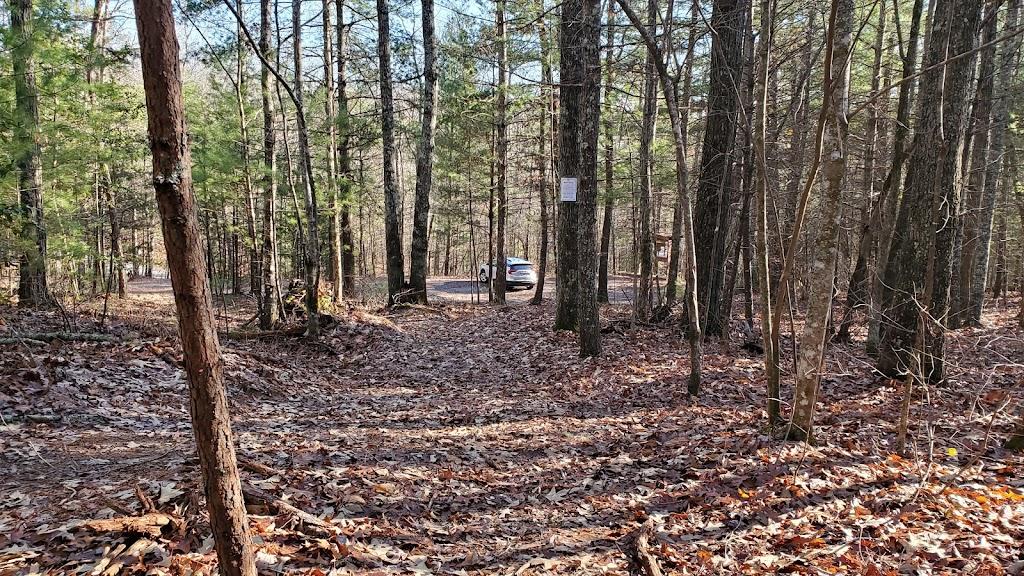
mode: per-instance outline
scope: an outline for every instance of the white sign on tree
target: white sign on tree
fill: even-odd
[[[576,202],[577,198],[578,178],[574,177],[562,177],[560,184],[560,196],[562,202]]]

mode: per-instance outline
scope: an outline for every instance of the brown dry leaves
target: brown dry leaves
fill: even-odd
[[[623,548],[631,531],[653,517],[658,543],[652,550],[668,574],[1006,574],[1019,569],[1024,511],[1020,458],[996,450],[1022,397],[1020,365],[1024,346],[1006,318],[993,316],[997,328],[956,333],[949,345],[958,386],[931,390],[914,401],[916,453],[906,459],[890,455],[900,391],[870,376],[869,363],[856,345],[833,349],[818,414],[819,447],[780,443],[763,432],[761,358],[709,345],[704,395],[694,402],[685,397],[686,352],[679,332],[665,327],[606,335],[605,357],[580,361],[572,334],[552,334],[550,309],[516,305],[508,310],[449,308],[444,315],[412,310],[392,318],[350,317],[324,339],[334,355],[296,340],[225,342],[225,358],[240,456],[255,464],[242,473],[246,482],[337,527],[332,537],[308,529],[296,518],[254,503],[250,510],[262,571],[319,574],[623,574],[628,568]],[[215,565],[197,480],[181,372],[174,359],[175,344],[164,336],[132,327],[115,343],[72,343],[0,348],[3,474],[0,484],[0,573],[45,572],[169,574],[208,573]],[[135,485],[167,516],[182,519],[184,527],[147,535],[87,530],[86,521],[143,514]],[[45,324],[47,319],[3,310],[10,326]]]

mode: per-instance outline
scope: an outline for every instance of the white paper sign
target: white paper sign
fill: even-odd
[[[577,202],[577,196],[578,178],[574,177],[562,177],[560,183],[560,194],[562,202]]]

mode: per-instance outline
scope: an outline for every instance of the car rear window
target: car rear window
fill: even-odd
[[[515,272],[518,271],[528,271],[532,269],[532,264],[514,264],[510,266],[511,271]]]

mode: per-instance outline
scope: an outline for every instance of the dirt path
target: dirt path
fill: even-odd
[[[340,574],[621,574],[627,572],[626,537],[649,515],[657,524],[662,567],[671,573],[763,573],[800,566],[842,573],[862,573],[867,565],[895,568],[906,562],[935,568],[935,573],[974,573],[982,566],[1005,565],[1021,535],[1024,511],[1019,483],[998,457],[969,470],[948,496],[933,496],[940,480],[967,461],[941,452],[926,478],[918,462],[886,457],[899,392],[873,382],[853,348],[837,348],[832,360],[844,366],[843,376],[822,385],[828,408],[819,418],[822,445],[816,448],[777,443],[761,432],[760,358],[708,346],[704,390],[698,403],[685,399],[686,358],[679,331],[668,329],[606,334],[604,357],[580,361],[572,334],[552,334],[550,306],[450,307],[441,312],[343,322],[314,347],[300,340],[224,342],[224,357],[240,457],[276,469],[280,474],[244,472],[245,480],[337,525],[338,537],[307,535],[288,517],[274,518],[258,506],[250,509],[265,571],[302,572],[315,568]],[[77,521],[140,512],[135,485],[146,491],[162,510],[187,519],[186,530],[154,539],[141,561],[158,574],[209,567],[213,557],[207,541],[182,379],[171,340],[125,329],[118,343],[57,344],[48,349],[0,349],[3,413],[13,417],[3,429],[0,490],[0,575],[34,564],[62,573],[106,567],[138,537],[83,532]],[[983,445],[986,425],[959,409],[963,391],[935,390],[929,415],[940,450],[956,445],[965,460]],[[169,309],[169,295],[156,283],[132,284],[133,304]],[[956,508],[973,532],[956,531],[949,498],[989,502],[1005,521],[988,522],[984,507]],[[1012,391],[1015,375],[993,373],[985,385]],[[924,487],[912,516],[899,512]]]

